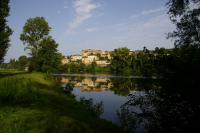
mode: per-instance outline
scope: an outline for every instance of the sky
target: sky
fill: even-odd
[[[44,17],[48,24],[52,28],[49,35],[59,44],[58,51],[59,52],[66,56],[71,55],[80,54],[82,50],[90,49],[94,50],[111,51],[118,48],[125,47],[134,50],[142,50],[144,46],[150,50],[154,50],[155,47],[174,48],[174,43],[171,39],[166,40],[166,33],[174,31],[175,27],[170,21],[167,13],[168,9],[165,5],[168,0],[10,0],[10,16],[7,18],[9,27],[14,31],[10,38],[11,40],[9,49],[5,58],[5,63],[9,62],[11,58],[17,59],[24,54],[28,57],[27,51],[23,51],[25,46],[19,38],[27,19],[37,17]]]

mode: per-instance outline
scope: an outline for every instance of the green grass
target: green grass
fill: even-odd
[[[15,71],[6,70],[0,70],[0,133],[21,133],[25,132],[36,133],[44,132],[51,133],[87,133],[120,132],[120,128],[112,123],[97,117],[94,112],[88,111],[85,107],[75,100],[74,95],[64,93],[60,87],[60,80],[44,74],[40,73],[31,73]]]

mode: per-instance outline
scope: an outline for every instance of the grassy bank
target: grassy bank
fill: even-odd
[[[61,133],[70,132],[75,133],[79,132],[84,133],[92,133],[115,132],[119,132],[120,130],[117,126],[112,124],[112,123],[97,117],[94,112],[88,111],[85,107],[75,100],[74,96],[64,93],[60,86],[59,80],[57,79],[50,78],[41,73],[29,73],[25,72],[0,70],[0,132],[20,133],[27,132],[35,133],[42,132],[50,132]]]

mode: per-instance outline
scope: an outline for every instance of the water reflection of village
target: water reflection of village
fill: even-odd
[[[110,83],[110,78],[108,77],[62,77],[62,83],[66,84],[70,83],[68,84],[73,84],[75,88],[76,87],[81,87],[81,91],[83,92],[87,91],[85,92],[100,91],[98,92],[105,91],[110,91],[110,89],[113,85],[111,81]]]

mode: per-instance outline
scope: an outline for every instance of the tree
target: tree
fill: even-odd
[[[158,53],[159,52],[159,48],[157,46],[154,51],[154,53]]]
[[[11,58],[9,63],[12,69],[16,69],[18,66],[17,67],[18,62],[17,59],[16,61],[14,57],[12,60]]]
[[[36,57],[36,61],[37,65],[35,66],[37,66],[36,70],[44,72],[55,72],[58,68],[61,63],[62,55],[62,54],[55,53],[57,52],[57,49],[58,45],[55,41],[51,36],[44,38],[40,43],[39,45],[40,49],[39,48],[38,53]]]
[[[23,43],[24,45],[28,44],[27,45],[24,49],[25,50],[30,50],[30,52],[29,54],[33,56],[34,55],[36,55],[41,47],[40,44],[41,40],[45,37],[47,37],[50,31],[51,27],[49,27],[48,22],[46,22],[44,17],[36,17],[34,18],[29,18],[25,24],[23,28],[23,31],[21,35],[20,34],[20,39]]]
[[[181,47],[195,45],[199,45],[200,43],[200,8],[199,3],[200,5],[200,0],[169,0],[167,4],[165,5],[167,5],[169,9],[168,13],[171,21],[176,25],[176,31],[170,32],[167,37],[168,39],[170,38],[175,39],[174,45],[176,46],[174,47]],[[194,6],[196,3],[197,8],[193,7],[191,7],[191,3],[194,3]]]
[[[79,69],[76,67],[79,67],[75,64],[74,63],[73,61],[70,65],[70,72],[75,72]]]
[[[85,71],[86,67],[86,65],[85,64],[81,62],[78,69],[80,70],[78,71]]]
[[[22,57],[21,55],[18,59],[19,63],[18,69],[20,70],[24,70],[28,62],[28,58],[24,55]]]
[[[158,52],[159,54],[163,54],[166,53],[166,49],[162,47],[161,47]]]
[[[91,67],[94,71],[97,66],[96,62],[94,60],[91,65]]]
[[[97,57],[99,58],[100,61],[101,55],[100,53],[99,53],[97,53]]]
[[[129,53],[130,50],[128,48],[124,47],[116,49],[113,50],[115,51],[112,53],[111,54],[112,59],[111,62],[111,69],[114,71],[121,71],[121,72],[130,67],[131,63],[131,59]]]
[[[0,62],[1,64],[4,60],[4,56],[5,56],[10,45],[9,43],[10,41],[9,36],[12,35],[13,32],[7,24],[8,20],[7,22],[6,17],[10,16],[9,15],[10,8],[8,4],[9,4],[10,0],[1,0],[0,3],[0,39],[1,37],[0,42]]]

